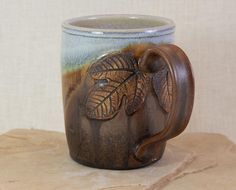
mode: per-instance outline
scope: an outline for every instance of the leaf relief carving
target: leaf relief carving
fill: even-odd
[[[173,86],[170,74],[166,66],[163,66],[158,72],[153,75],[152,82],[154,90],[158,98],[159,102],[160,105],[165,112],[169,113],[172,105],[173,93]]]
[[[95,62],[89,69],[89,74],[94,80],[94,84],[90,90],[87,98],[86,107],[86,113],[89,118],[93,119],[104,120],[113,118],[118,112],[121,106],[124,96],[125,98],[125,104],[126,113],[130,115],[137,111],[144,101],[147,93],[147,88],[148,76],[140,72],[138,68],[138,63],[130,53],[123,53],[118,52],[106,55]]]

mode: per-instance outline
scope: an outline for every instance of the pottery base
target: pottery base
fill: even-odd
[[[135,159],[133,155],[131,155],[127,161],[127,165],[112,165],[109,163],[101,164],[101,163],[98,159],[96,163],[95,161],[94,163],[79,159],[78,157],[74,156],[74,154],[70,152],[70,157],[75,161],[78,163],[89,167],[102,169],[117,170],[128,170],[142,168],[146,166],[150,165],[156,162],[162,158],[166,145],[166,143],[161,143],[163,144],[154,145],[148,149],[147,150],[147,155],[148,153],[150,154],[151,152],[151,155],[148,155],[143,161]]]

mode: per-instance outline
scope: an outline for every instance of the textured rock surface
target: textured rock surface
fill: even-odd
[[[162,159],[158,162],[148,167],[140,169],[125,171],[115,171],[95,169],[80,165],[71,160],[68,153],[65,135],[62,133],[36,130],[30,130],[16,129],[0,136],[0,190],[7,190],[30,189],[38,190],[45,189],[53,189],[100,190],[129,190],[164,189],[168,190],[175,189],[231,189],[236,188],[236,146],[223,136],[221,135],[200,133],[186,134],[169,141],[166,151]]]

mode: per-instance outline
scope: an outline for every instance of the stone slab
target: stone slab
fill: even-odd
[[[30,189],[39,190],[43,189],[94,190],[136,190],[165,189],[169,190],[174,189],[225,189],[219,187],[236,187],[236,149],[235,145],[222,135],[207,134],[201,133],[186,134],[169,141],[167,148],[162,159],[158,162],[148,167],[134,170],[120,171],[103,170],[91,168],[78,164],[69,158],[65,135],[62,133],[38,130],[16,129],[2,135],[0,135],[0,190],[7,190]]]

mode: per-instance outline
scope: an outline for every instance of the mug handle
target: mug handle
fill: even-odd
[[[172,91],[171,98],[172,102],[168,113],[167,118],[164,129],[158,133],[150,137],[145,138],[140,141],[135,147],[134,156],[137,160],[142,161],[142,156],[144,153],[146,147],[154,143],[162,143],[180,134],[186,127],[189,121],[193,106],[194,98],[194,79],[192,71],[190,62],[188,58],[184,52],[178,46],[170,44],[165,44],[161,45],[158,45],[152,48],[146,50],[143,55],[139,62],[139,66],[142,71],[149,73],[154,73],[159,72],[160,68],[158,64],[162,63],[168,69],[168,73],[172,84]]]

